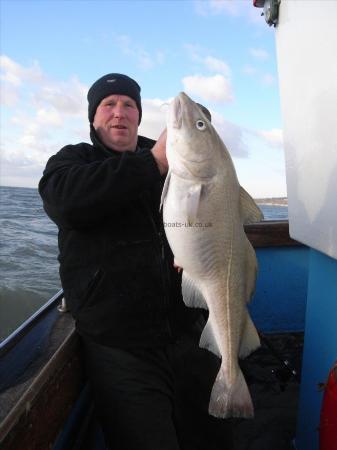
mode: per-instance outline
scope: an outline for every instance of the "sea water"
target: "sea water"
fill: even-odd
[[[61,288],[58,270],[57,226],[45,215],[40,197],[36,189],[8,187],[0,187],[0,337],[0,341],[6,337]],[[260,205],[266,220],[287,218],[287,207],[283,207],[268,205]]]
[[[48,218],[43,210],[41,200],[36,189],[5,187],[0,187],[0,335],[0,340],[3,339],[60,289],[60,282],[58,274],[57,249],[57,227]]]

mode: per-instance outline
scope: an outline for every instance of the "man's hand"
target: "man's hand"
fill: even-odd
[[[152,147],[151,151],[156,161],[159,170],[161,175],[165,175],[167,173],[168,169],[168,163],[166,157],[166,144],[167,130],[165,129],[161,134],[153,148]]]
[[[177,271],[179,274],[183,269],[183,268],[179,266],[174,262],[173,265],[174,267]]]

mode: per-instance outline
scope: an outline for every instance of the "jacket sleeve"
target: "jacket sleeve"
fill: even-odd
[[[123,152],[120,157],[112,156],[100,161],[88,162],[87,149],[76,146],[67,146],[49,159],[39,185],[39,192],[43,200],[44,208],[50,218],[59,226],[63,228],[78,228],[94,226],[115,213],[117,208],[130,202],[145,189],[149,188],[161,179],[161,176],[151,152],[145,149],[138,152]]]

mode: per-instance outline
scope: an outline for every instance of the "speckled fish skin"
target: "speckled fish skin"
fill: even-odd
[[[243,224],[262,220],[262,214],[249,194],[240,187],[230,155],[213,126],[198,106],[184,93],[180,93],[170,104],[167,121],[167,154],[169,169],[162,195],[163,216],[166,235],[175,257],[175,263],[183,269],[182,290],[184,301],[188,307],[200,307],[209,309],[209,317],[200,339],[200,346],[209,350],[221,357],[221,366],[210,395],[209,414],[220,418],[235,417],[252,417],[254,413],[251,397],[245,380],[238,363],[238,358],[246,356],[260,346],[258,334],[247,310],[247,305],[254,291],[257,271],[257,262],[255,253],[244,232]]]

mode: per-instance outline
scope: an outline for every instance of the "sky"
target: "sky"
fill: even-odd
[[[285,168],[275,46],[274,28],[269,27],[261,16],[261,9],[254,8],[251,0],[111,0],[95,1],[73,0],[46,0],[32,1],[1,0],[1,54],[0,58],[1,112],[0,184],[6,186],[36,187],[49,157],[66,145],[84,141],[90,143],[86,94],[92,83],[102,75],[113,72],[125,73],[137,80],[142,89],[143,119],[139,130],[140,134],[156,139],[164,128],[168,102],[182,91],[211,111],[213,124],[231,154],[240,183],[254,198],[286,195]]]

